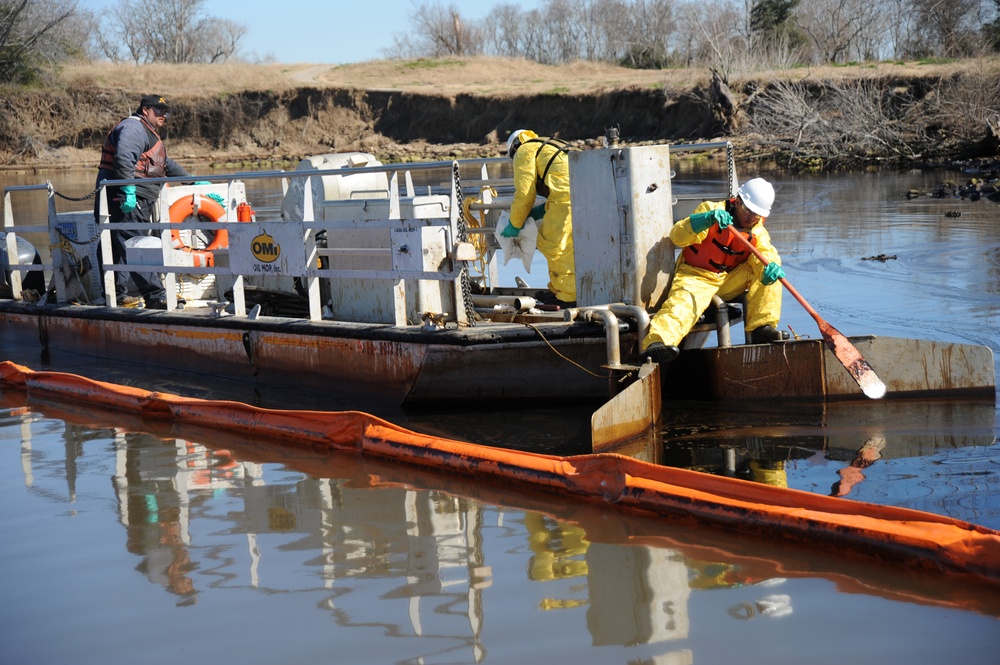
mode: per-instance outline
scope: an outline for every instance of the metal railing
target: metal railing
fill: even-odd
[[[255,225],[279,223],[302,225],[302,246],[288,251],[303,251],[300,274],[292,275],[306,282],[310,320],[322,319],[319,279],[357,279],[390,282],[395,285],[396,323],[405,321],[405,284],[415,281],[456,282],[460,272],[458,265],[468,257],[467,247],[458,242],[462,210],[458,195],[460,184],[453,179],[444,184],[415,185],[415,174],[475,169],[476,184],[503,186],[503,180],[492,179],[486,167],[507,161],[503,158],[341,168],[328,170],[241,172],[222,175],[198,176],[198,180],[224,186],[227,193],[227,220],[235,219],[235,185],[250,181],[278,181],[283,198],[293,180],[302,180],[302,219],[256,220]],[[169,199],[162,194],[166,188],[192,182],[192,176],[106,181],[99,183],[96,226],[97,237],[75,242],[84,246],[99,240],[98,265],[90,268],[100,271],[101,294],[90,303],[116,306],[115,272],[156,272],[164,274],[168,311],[178,308],[177,274],[231,276],[234,314],[246,316],[245,275],[235,273],[232,266],[205,266],[175,265],[171,233],[180,229],[205,232],[218,231],[218,224],[194,218],[179,224],[169,221]],[[68,214],[56,212],[56,192],[50,181],[43,184],[7,187],[4,191],[4,225],[13,299],[23,298],[23,272],[40,269],[51,275],[56,302],[67,303],[67,275],[62,267],[73,264],[58,224]],[[370,248],[317,246],[317,236],[355,229],[383,229],[387,234],[402,233],[405,226],[418,246],[401,245],[395,248],[414,258],[424,254],[420,229],[435,227],[445,236],[437,244],[448,249],[440,264],[429,270],[415,259],[385,269],[324,267],[338,254],[392,253],[392,247]],[[388,188],[369,201],[386,201],[383,218],[374,220],[369,214],[358,220],[347,218],[325,219],[327,211],[314,210],[312,191],[324,176],[344,177],[375,172],[386,174]],[[158,220],[148,223],[111,223],[108,206],[107,185],[121,186],[131,184],[159,185]],[[111,252],[112,230],[135,230],[160,233],[163,265],[141,266],[126,263],[114,264]],[[47,224],[18,224],[14,217],[11,194],[45,192],[47,197]],[[19,258],[16,237],[28,233],[48,235],[51,257],[50,263],[25,265]],[[415,221],[405,217],[407,205],[427,196],[437,196],[440,209]],[[446,315],[463,322],[469,319],[460,293]],[[239,229],[229,225],[231,235]]]

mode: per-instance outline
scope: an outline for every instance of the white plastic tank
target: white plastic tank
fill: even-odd
[[[374,171],[351,174],[330,174],[308,179],[311,183],[314,219],[320,220],[324,218],[323,203],[327,201],[337,201],[355,199],[388,199],[389,195],[388,177],[385,171]],[[352,152],[317,155],[305,158],[296,166],[296,172],[307,171],[330,171],[347,168],[356,168],[383,165],[370,153]],[[292,178],[282,202],[282,219],[301,222],[304,218],[304,192],[306,184],[306,178]]]

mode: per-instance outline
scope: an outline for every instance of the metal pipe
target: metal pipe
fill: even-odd
[[[609,309],[594,308],[592,309],[586,309],[582,312],[584,320],[592,322],[596,320],[602,321],[605,330],[608,366],[613,367],[617,367],[621,365],[620,356],[620,343],[618,325],[618,320],[614,313]]]
[[[499,305],[506,305],[514,308],[519,312],[529,310],[536,306],[536,301],[533,297],[521,296],[495,295],[472,295],[471,298],[474,306],[489,308]]]
[[[650,317],[648,313],[643,307],[635,305],[627,305],[620,303],[610,304],[610,310],[619,317],[630,319],[635,322],[639,341],[645,338],[649,333]]]
[[[728,313],[728,307],[724,301],[717,295],[713,295],[712,301],[716,308],[716,324],[717,330],[718,346],[722,348],[727,348],[731,346],[731,342],[730,327]]]
[[[636,305],[626,305],[622,303],[613,303],[602,305],[572,308],[563,310],[563,320],[569,322],[580,318],[586,311],[597,310],[609,310],[617,316],[634,321],[639,339],[643,339],[649,332],[650,317],[644,308]]]
[[[510,210],[514,200],[496,200],[490,203],[471,203],[468,208],[472,211],[506,210]]]
[[[729,149],[732,144],[728,141],[713,142],[689,144],[675,144],[668,146],[671,153],[679,152],[698,151],[725,149]]]
[[[578,319],[582,319],[585,312],[594,309],[599,309],[606,310],[610,308],[610,305],[596,305],[598,306],[576,307],[563,309],[563,321],[570,322]]]

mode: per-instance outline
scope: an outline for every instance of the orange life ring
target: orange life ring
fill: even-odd
[[[177,200],[169,208],[170,219],[172,223],[179,224],[191,216],[196,215],[218,223],[226,214],[225,208],[213,199],[199,194],[194,194]],[[184,244],[178,229],[171,229],[172,244],[175,249],[195,255],[198,267],[209,267],[214,266],[214,256],[213,251],[217,249],[228,248],[228,232],[220,227],[211,243],[205,249],[193,249]]]

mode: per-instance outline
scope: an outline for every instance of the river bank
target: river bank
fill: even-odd
[[[625,144],[730,140],[738,146],[743,159],[797,172],[963,165],[994,169],[1000,153],[1000,115],[994,101],[1000,97],[1000,59],[929,65],[894,63],[867,66],[728,74],[698,70],[633,70],[589,63],[559,66],[491,58],[450,58],[436,60],[384,61],[334,67],[322,65],[201,66],[167,65],[132,67],[108,64],[65,67],[46,88],[5,90],[5,113],[0,116],[0,169],[17,170],[96,164],[104,135],[150,90],[167,96],[175,109],[163,135],[173,158],[230,167],[253,163],[295,164],[304,156],[329,152],[365,151],[388,163],[501,154],[508,132],[523,126],[568,140],[580,147],[595,147],[609,128],[618,128]]]

